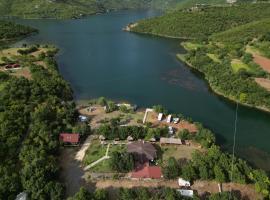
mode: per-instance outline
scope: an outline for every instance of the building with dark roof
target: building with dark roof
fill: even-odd
[[[136,141],[138,142],[133,142],[128,144],[127,147],[127,152],[133,154],[136,160],[142,163],[148,162],[149,161],[153,161],[157,156],[157,151],[155,147],[150,143],[142,141]]]

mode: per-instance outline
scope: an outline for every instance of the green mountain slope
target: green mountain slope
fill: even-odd
[[[5,16],[9,16],[29,18],[74,18],[106,11],[110,10],[127,9],[145,9],[149,8],[160,9],[174,9],[181,8],[194,5],[194,4],[199,3],[218,4],[227,2],[224,0],[0,0],[0,15]]]
[[[258,21],[257,21],[250,23],[228,30],[227,31],[215,34],[211,37],[211,39],[216,41],[228,44],[231,43],[231,44],[242,43],[246,41],[247,40],[252,40],[253,38],[257,38],[261,36],[270,32],[270,18],[268,18]]]
[[[6,44],[10,41],[13,41],[18,39],[19,38],[29,35],[30,33],[37,32],[37,30],[29,27],[16,24],[11,22],[1,21],[0,22],[0,46],[4,44]]]
[[[240,6],[238,5],[230,7],[207,7],[192,11],[177,11],[163,15],[163,16],[150,19],[144,20],[139,21],[132,31],[137,32],[147,33],[157,35],[161,35],[173,37],[186,38],[205,38],[213,34],[228,30],[232,28],[258,20],[270,17],[270,4],[264,4],[259,3],[255,4],[244,4]]]

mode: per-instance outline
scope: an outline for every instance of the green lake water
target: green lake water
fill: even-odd
[[[40,30],[39,34],[28,38],[19,43],[48,43],[57,45],[61,50],[57,58],[60,71],[64,78],[69,81],[74,91],[76,100],[82,100],[104,96],[116,100],[126,100],[143,107],[151,106],[157,104],[162,104],[172,112],[179,113],[192,117],[196,121],[201,122],[216,133],[220,145],[230,151],[232,147],[235,112],[236,105],[214,94],[210,91],[206,82],[198,74],[193,72],[186,66],[177,60],[175,55],[184,51],[178,40],[161,38],[135,34],[121,31],[125,25],[136,20],[157,15],[155,11],[122,11],[101,15],[97,15],[78,20],[19,20],[18,22],[36,27]],[[237,153],[259,167],[270,170],[270,114],[244,107],[239,107],[239,114],[237,140]]]

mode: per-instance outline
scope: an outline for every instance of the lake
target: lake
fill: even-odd
[[[73,89],[76,100],[84,100],[104,96],[116,100],[125,100],[143,107],[159,104],[163,105],[174,113],[182,113],[202,123],[216,133],[220,145],[231,152],[232,147],[236,105],[212,93],[209,89],[207,84],[200,75],[191,71],[188,67],[176,59],[176,53],[181,53],[185,51],[180,45],[180,41],[173,39],[167,39],[123,32],[122,28],[129,23],[147,17],[158,15],[156,11],[121,11],[101,15],[97,15],[78,20],[18,20],[18,22],[38,28],[41,32],[18,43],[47,43],[57,45],[61,50],[57,58],[59,65],[59,69],[64,78],[69,81]],[[236,148],[237,154],[247,159],[254,164],[270,172],[270,147],[269,143],[270,137],[270,115],[254,109],[239,106],[239,112]]]

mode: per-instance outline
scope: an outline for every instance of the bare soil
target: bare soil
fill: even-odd
[[[158,114],[154,112],[149,112],[147,117],[146,122],[150,122],[152,123],[154,127],[160,127],[171,126],[175,129],[179,131],[186,129],[187,130],[191,133],[196,133],[198,130],[196,126],[196,125],[184,120],[181,120],[179,123],[175,124],[173,122],[169,123],[166,122],[166,118],[165,117],[162,121],[158,121]]]
[[[261,66],[261,68],[269,73],[270,73],[270,59],[267,58],[256,54],[253,54],[254,60],[254,62]]]
[[[79,110],[79,113],[83,115],[88,116],[90,119],[90,125],[93,129],[97,128],[101,125],[104,120],[109,120],[113,118],[120,117],[124,122],[125,120],[125,125],[133,126],[134,125],[142,125],[138,123],[137,120],[142,120],[144,115],[144,113],[140,111],[138,111],[134,113],[123,113],[120,111],[115,111],[110,113],[106,113],[103,107],[98,105],[95,105],[85,108]],[[93,111],[88,111],[88,110],[90,107],[93,108]]]
[[[157,180],[100,180],[96,182],[96,187],[99,189],[103,189],[111,187],[119,188],[124,187],[124,188],[143,187],[150,187],[154,188],[158,187],[163,186],[174,188],[179,188],[177,181],[173,181]]]
[[[239,197],[241,197],[238,199],[249,200],[259,200],[263,199],[262,196],[255,191],[254,185],[245,185],[234,183],[225,183],[223,184],[222,185],[222,190],[225,191],[231,191],[231,190]],[[213,181],[195,181],[193,185],[191,187],[192,189],[197,191],[200,196],[203,196],[208,193],[217,193],[219,192],[218,183]]]
[[[270,91],[270,80],[269,79],[261,78],[255,78],[255,80],[257,83],[258,84],[262,87],[269,91]]]

